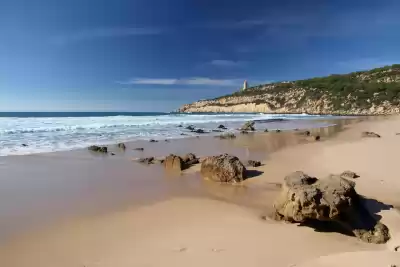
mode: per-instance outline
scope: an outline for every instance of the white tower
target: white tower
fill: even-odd
[[[241,90],[246,90],[248,86],[247,80],[245,80],[243,84],[243,89]]]

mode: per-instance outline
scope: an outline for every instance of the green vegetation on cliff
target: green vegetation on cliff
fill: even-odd
[[[367,71],[363,71],[340,75],[333,75],[303,80],[265,84],[249,88],[243,91],[238,91],[232,94],[208,100],[199,101],[182,106],[178,111],[185,112],[253,112],[276,113],[298,113],[321,114],[366,115],[389,114],[400,113],[400,65],[393,65]]]
[[[378,106],[387,101],[394,105],[399,105],[400,101],[400,64],[378,68],[367,71],[363,71],[340,75],[332,75],[325,77],[319,77],[310,79],[287,82],[283,82],[256,86],[243,91],[239,91],[216,99],[222,99],[230,96],[234,97],[249,96],[260,96],[267,93],[272,94],[276,93],[278,95],[286,91],[300,89],[305,89],[305,94],[298,101],[299,107],[306,99],[317,100],[324,96],[328,97],[331,103],[333,109],[343,109],[350,108],[355,106],[361,108],[369,108],[373,105]],[[282,102],[285,100],[278,97],[277,101]]]

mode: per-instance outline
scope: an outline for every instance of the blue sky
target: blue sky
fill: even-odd
[[[236,91],[246,78],[251,85],[272,81],[288,80],[361,70],[400,62],[400,53],[398,47],[400,39],[400,1],[392,0],[336,1],[320,0],[287,1],[250,0],[246,1],[226,0],[112,0],[0,0],[0,111],[169,111],[177,108],[182,104],[205,98],[214,97]]]

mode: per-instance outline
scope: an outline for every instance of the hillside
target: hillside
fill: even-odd
[[[322,77],[295,81],[274,83],[261,85],[249,88],[243,91],[239,91],[232,94],[208,100],[203,100],[182,106],[179,110],[181,112],[254,112],[277,113],[297,113],[320,114],[361,114],[366,115],[391,114],[400,112],[400,64],[341,75],[331,75],[326,77]]]

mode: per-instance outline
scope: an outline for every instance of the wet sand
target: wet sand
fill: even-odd
[[[385,259],[394,257],[385,254],[399,242],[396,226],[400,221],[389,205],[398,206],[397,197],[400,192],[400,185],[396,180],[396,146],[400,141],[393,132],[400,131],[398,119],[373,118],[361,123],[355,119],[341,120],[337,126],[311,130],[315,134],[322,135],[322,142],[311,142],[293,131],[243,135],[234,140],[221,140],[211,137],[192,138],[155,143],[141,142],[127,143],[128,150],[124,153],[115,149],[116,156],[96,156],[82,150],[77,151],[28,156],[2,158],[0,162],[1,177],[0,198],[0,230],[2,241],[0,248],[0,266],[87,266],[221,266],[225,265],[236,266],[290,266],[311,261],[309,266],[334,266],[331,259],[328,265],[317,265],[313,259],[330,254],[359,251],[382,251]],[[284,176],[294,170],[303,170],[317,176],[344,171],[346,169],[354,170],[362,176],[357,183],[357,191],[380,202],[370,202],[372,208],[393,231],[392,241],[385,245],[373,245],[336,233],[320,233],[310,228],[261,220],[261,216],[272,209],[271,204]],[[239,156],[242,160],[253,159],[262,160],[264,165],[254,170],[255,175],[240,186],[219,185],[203,181],[197,172],[198,165],[179,175],[167,175],[159,165],[144,166],[131,161],[131,157],[152,156],[164,156],[170,153],[184,154],[192,151],[200,156],[219,154],[226,152]],[[383,134],[381,140],[364,140],[360,138],[360,131],[370,129]],[[144,147],[144,152],[132,151],[133,147]],[[341,266],[359,266],[355,261]]]
[[[166,174],[161,165],[145,166],[132,161],[133,158],[153,156],[163,157],[171,153],[182,155],[191,152],[200,157],[225,153],[236,155],[243,161],[250,159],[265,161],[271,153],[288,147],[307,142],[305,138],[301,138],[293,131],[284,131],[280,133],[273,132],[239,135],[235,140],[221,140],[212,136],[200,135],[199,138],[193,137],[150,143],[146,141],[138,141],[126,143],[127,148],[124,152],[116,146],[109,146],[109,150],[115,152],[114,156],[91,153],[85,149],[72,151],[19,156],[0,157],[0,244],[13,236],[39,228],[44,228],[54,223],[76,217],[106,213],[126,208],[150,204],[179,196],[195,196],[212,197],[249,206],[263,206],[258,199],[265,197],[264,190],[276,190],[275,184],[246,188],[215,185],[203,182],[200,176],[190,170],[184,172],[185,176]],[[328,124],[337,123],[336,126],[323,128],[309,129],[315,134],[321,135],[325,139],[330,138],[350,124],[355,123],[361,119],[346,119],[342,120],[327,120]],[[282,123],[267,123],[258,125],[259,129],[282,127]],[[143,147],[145,151],[135,151],[139,147]]]

